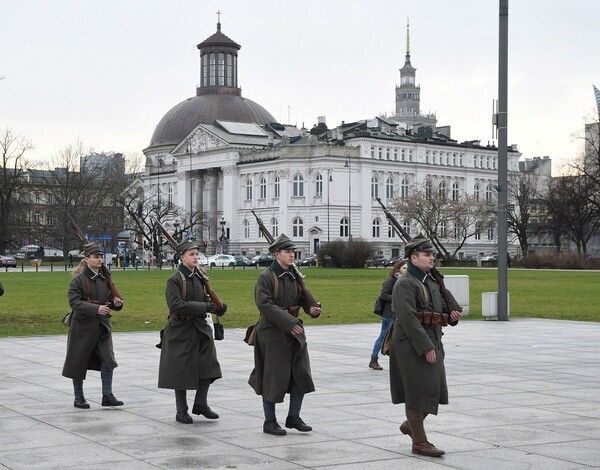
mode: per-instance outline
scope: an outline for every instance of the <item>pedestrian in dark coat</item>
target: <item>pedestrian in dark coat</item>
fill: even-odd
[[[120,311],[124,305],[122,299],[116,296],[111,298],[111,293],[106,280],[100,269],[103,262],[103,249],[98,243],[91,243],[83,246],[84,259],[74,271],[68,294],[72,315],[70,320],[66,355],[62,375],[73,380],[74,392],[74,407],[85,409],[91,408],[83,394],[83,382],[88,370],[100,370],[102,385],[102,406],[122,406],[123,402],[115,398],[112,392],[113,371],[118,365],[115,359],[112,340],[112,327],[110,317],[110,310]]]
[[[392,309],[395,315],[395,319],[390,350],[390,381],[392,400],[394,404],[404,403],[407,420],[400,426],[401,433],[410,435],[413,441],[412,453],[430,456],[441,456],[445,452],[428,442],[424,427],[424,419],[429,414],[437,415],[439,404],[448,404],[448,392],[444,364],[445,355],[442,340],[442,325],[447,324],[456,325],[461,316],[459,311],[448,312],[437,284],[429,273],[434,263],[434,248],[431,242],[420,234],[405,245],[405,255],[409,260],[407,273],[399,278],[394,286],[392,296]]]
[[[381,291],[378,298],[383,305],[383,309],[381,313],[382,319],[380,333],[374,344],[369,365],[370,368],[376,370],[383,370],[378,361],[378,355],[387,332],[393,323],[394,319],[393,313],[391,308],[393,287],[396,281],[401,275],[407,271],[407,265],[406,260],[402,259],[395,263],[388,276],[383,283]]]
[[[0,283],[0,295],[1,297],[4,293],[4,289],[1,282]]]
[[[193,241],[185,241],[177,246],[181,261],[176,272],[171,275],[167,282],[166,299],[169,310],[169,317],[162,340],[159,369],[158,388],[175,389],[176,407],[176,421],[186,424],[193,424],[193,418],[188,413],[187,390],[196,390],[192,413],[211,419],[218,419],[219,415],[207,405],[207,395],[210,384],[222,376],[215,348],[212,330],[206,319],[213,313],[223,315],[228,308],[225,304],[218,310],[207,294],[197,266],[198,258],[198,247]]]
[[[294,262],[294,254],[295,244],[283,233],[270,245],[269,250],[276,260],[259,276],[255,288],[255,302],[261,314],[255,330],[254,357],[255,367],[250,376],[249,383],[258,395],[262,395],[265,418],[263,429],[265,433],[285,436],[286,432],[276,421],[275,404],[283,402],[286,393],[290,394],[289,412],[284,426],[304,432],[313,430],[299,418],[304,395],[315,390],[312,378],[306,339],[302,320],[298,319],[300,308],[313,317],[319,316],[321,310],[319,305],[310,305],[300,289],[291,268]]]

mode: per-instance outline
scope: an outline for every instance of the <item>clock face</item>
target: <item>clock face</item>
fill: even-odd
[[[401,80],[402,83],[406,83],[407,79],[406,77],[403,77]]]
[[[414,78],[413,77],[409,77],[409,79],[408,77],[409,83],[413,83],[414,82]]]

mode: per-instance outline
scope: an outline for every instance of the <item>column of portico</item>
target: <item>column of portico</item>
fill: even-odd
[[[216,168],[212,168],[208,170],[209,184],[209,206],[208,210],[209,216],[209,240],[215,242],[218,238],[219,220],[218,211],[218,194],[219,170]],[[214,253],[214,246],[210,251]]]

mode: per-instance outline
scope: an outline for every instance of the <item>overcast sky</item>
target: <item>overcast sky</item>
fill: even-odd
[[[96,150],[139,154],[148,145],[156,124],[169,109],[194,94],[199,80],[199,53],[195,46],[216,31],[217,9],[221,11],[222,32],[242,46],[239,55],[239,81],[243,96],[264,106],[277,120],[311,128],[322,114],[330,127],[395,111],[395,89],[406,50],[406,21],[410,18],[411,57],[421,89],[421,110],[437,113],[438,125],[451,125],[453,139],[492,141],[492,101],[497,97],[499,1],[495,0],[295,0],[22,0],[0,0],[0,77],[0,125],[27,137],[35,147],[32,159],[48,159],[66,146],[79,140]],[[596,109],[592,85],[600,86],[600,62],[598,58],[600,4],[598,0],[512,0],[509,4],[509,59],[508,144],[517,144],[524,157],[551,156],[556,171],[561,162],[580,153],[581,143],[576,139]]]

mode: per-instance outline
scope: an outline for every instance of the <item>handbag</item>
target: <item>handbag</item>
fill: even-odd
[[[378,315],[382,315],[383,313],[384,306],[384,302],[378,297],[374,304],[373,313]]]
[[[72,317],[73,315],[73,310],[65,315],[61,321],[65,326],[70,326]]]
[[[217,340],[223,340],[224,338],[224,329],[223,325],[219,322],[219,318],[217,315],[217,322],[213,324],[214,330],[214,339]]]
[[[252,325],[247,328],[245,336],[243,340],[245,342],[250,346],[253,346],[255,343],[255,328],[257,324],[253,324],[255,325]]]
[[[384,355],[389,356],[389,353],[392,342],[393,328],[394,324],[392,324],[386,333],[383,340],[381,348],[381,354]]]

